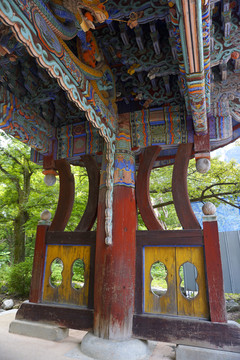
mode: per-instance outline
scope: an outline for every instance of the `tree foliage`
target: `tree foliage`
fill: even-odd
[[[10,269],[8,276],[8,281],[7,283],[9,292],[22,297],[28,297],[29,295],[30,288],[32,275],[32,263],[31,259],[28,258],[23,262],[13,265]]]
[[[1,210],[0,214],[2,241],[8,241],[9,247],[13,255],[13,262],[18,263],[25,260],[25,225],[29,218],[28,202],[31,190],[31,178],[37,170],[37,166],[30,162],[29,152],[22,143],[17,146],[14,146],[14,142],[3,134],[1,134],[0,157],[0,182],[1,186],[0,191],[0,206]]]
[[[230,205],[239,208],[238,199],[240,192],[240,166],[234,161],[227,163],[216,158],[211,160],[211,168],[207,174],[201,174],[196,171],[195,160],[190,160],[188,171],[188,189],[190,202],[200,202],[203,204],[208,201],[214,203],[216,207],[222,202]],[[172,194],[172,176],[173,166],[167,166],[169,167],[160,168],[152,171],[150,182],[150,193],[154,209],[156,209],[158,216],[165,228],[172,229],[182,228],[181,227],[174,209]]]
[[[23,262],[26,256],[33,256],[33,254],[37,224],[40,219],[40,215],[43,210],[48,209],[53,216],[57,207],[59,192],[59,179],[57,178],[56,184],[50,187],[46,186],[43,180],[42,167],[31,162],[30,159],[30,149],[20,142],[1,133],[0,136],[0,255],[0,262],[15,263]],[[75,201],[73,211],[66,230],[74,230],[78,223],[84,211],[88,196],[88,179],[86,171],[82,168],[78,167],[72,167],[72,171],[75,176]]]

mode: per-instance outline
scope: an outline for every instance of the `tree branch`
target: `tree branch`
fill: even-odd
[[[4,153],[6,156],[10,158],[15,162],[22,167],[23,167],[23,165],[20,161],[7,151],[6,151],[2,148],[0,148],[0,151]],[[23,156],[25,155],[21,153],[21,156]]]
[[[15,183],[18,191],[20,190],[20,186],[19,181],[17,177],[11,174],[6,170],[3,168],[1,164],[0,165],[0,171],[1,171],[10,179]]]
[[[236,182],[232,183],[234,182],[230,183],[225,182],[221,183],[216,183],[209,186],[205,188],[202,192],[201,196],[203,199],[205,192],[206,192],[216,186],[222,186],[233,185],[237,185],[238,183]]]
[[[231,206],[236,208],[239,209],[240,209],[240,206],[238,206],[224,199],[217,196],[216,196],[219,200],[227,204],[231,205]]]
[[[218,196],[223,196],[227,195],[240,194],[240,190],[236,190],[238,191],[230,192],[225,192],[217,194],[206,195],[203,197],[200,196],[200,197],[190,199],[190,202],[201,202],[206,199],[214,198],[218,198]],[[174,204],[174,202],[173,201],[169,201],[164,203],[159,203],[155,205],[153,205],[153,208],[159,208],[170,205]]]

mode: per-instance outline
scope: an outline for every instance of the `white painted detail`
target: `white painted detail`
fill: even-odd
[[[216,208],[214,204],[210,202],[207,202],[203,205],[202,210],[204,215],[215,215],[216,211]]]
[[[205,158],[199,158],[198,160],[197,158],[196,164],[196,168],[199,173],[204,173],[208,172],[211,166],[211,163],[209,159]]]
[[[47,174],[46,176],[45,174],[44,181],[47,186],[53,186],[56,182],[56,176],[52,174]]]
[[[49,221],[51,218],[51,214],[48,210],[44,210],[41,214],[40,216],[41,220],[45,220]]]

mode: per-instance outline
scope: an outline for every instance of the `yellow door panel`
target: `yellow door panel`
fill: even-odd
[[[175,269],[175,247],[146,247],[143,249],[144,253],[144,310],[146,313],[165,314],[177,314],[176,280]],[[151,276],[151,269],[152,265],[158,261],[164,264],[167,270],[167,275],[166,279],[167,283],[167,291],[165,295],[159,296],[155,295],[151,289],[151,284],[153,279]]]
[[[90,265],[90,246],[75,246],[53,245],[48,245],[47,250],[46,262],[45,271],[44,282],[43,297],[43,301],[49,302],[53,302],[65,304],[72,304],[84,306],[87,306],[88,302],[89,281]],[[72,264],[78,259],[82,259],[84,263],[84,286],[79,289],[74,289],[72,286]],[[63,264],[62,279],[62,283],[57,287],[52,286],[50,281],[51,277],[51,265],[55,258],[60,258]]]
[[[176,261],[177,293],[178,315],[190,316],[204,318],[209,318],[209,312],[207,298],[205,278],[204,259],[203,248],[197,247],[176,247]],[[192,298],[187,298],[183,290],[181,292],[181,285],[183,289],[182,280],[179,273],[181,265],[187,262],[191,263],[196,267],[197,271],[196,282],[198,286],[198,294],[191,294],[196,296]]]

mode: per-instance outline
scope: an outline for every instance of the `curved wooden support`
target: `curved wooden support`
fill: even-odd
[[[160,152],[161,148],[160,146],[152,146],[145,149],[142,159],[140,163],[136,183],[136,198],[138,207],[143,220],[148,230],[163,230],[162,226],[156,216],[153,208],[151,202],[149,192],[149,180],[151,171],[155,161]]]
[[[74,181],[74,177],[71,172],[71,168],[69,163],[65,159],[55,160],[55,169],[59,172],[60,182],[60,188],[58,204],[55,215],[49,230],[52,231],[64,231],[69,219],[71,214],[74,201],[74,194],[75,190]]]
[[[199,223],[192,209],[188,194],[187,181],[187,171],[190,157],[192,152],[193,144],[189,143],[190,144],[181,144],[179,145],[175,160],[172,177],[172,191],[173,199],[177,215],[181,224],[184,229],[199,229],[200,227]]]
[[[74,231],[90,231],[96,219],[97,215],[98,200],[99,192],[100,172],[96,162],[91,155],[86,155],[81,157],[83,161],[87,171],[89,180],[89,187],[88,202],[84,213],[78,225]]]

